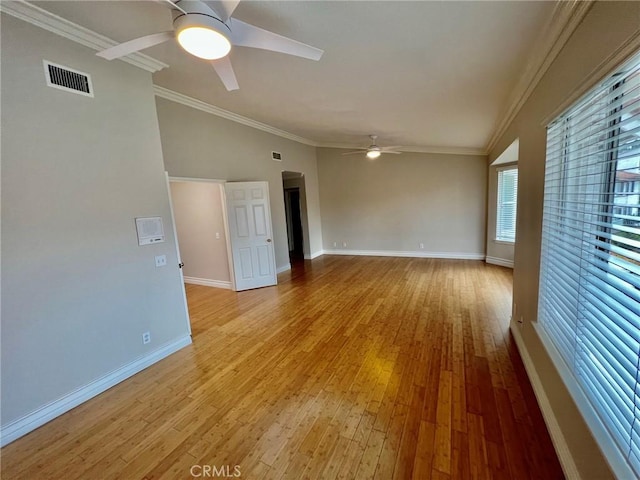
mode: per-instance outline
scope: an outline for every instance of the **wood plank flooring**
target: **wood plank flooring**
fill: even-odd
[[[248,479],[561,479],[563,474],[508,328],[511,299],[511,270],[474,261],[324,256],[279,276],[279,286],[239,293],[194,285],[186,286],[195,343],[2,449],[2,479],[173,479],[238,477]]]

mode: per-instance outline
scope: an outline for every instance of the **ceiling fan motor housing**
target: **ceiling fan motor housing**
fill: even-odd
[[[183,1],[178,4],[187,13],[174,9],[173,16],[174,34],[179,44],[188,52],[196,56],[210,60],[226,56],[231,48],[231,31],[228,25],[215,15],[214,11],[199,1]],[[206,50],[207,45],[214,48],[213,52],[209,51],[205,53],[197,51],[202,49]],[[198,30],[200,35],[193,34]],[[193,39],[185,38],[192,35]],[[194,46],[191,49],[189,43]]]
[[[231,36],[231,31],[228,25],[217,18],[208,14],[195,11],[187,14],[174,10],[173,13],[173,23],[176,36],[184,29],[194,27],[200,27],[214,30],[229,39]]]

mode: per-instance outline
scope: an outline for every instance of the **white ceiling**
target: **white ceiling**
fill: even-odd
[[[496,127],[539,36],[553,13],[555,1],[410,1],[242,1],[233,17],[326,50],[324,56],[317,62],[266,51],[237,47],[230,54],[240,87],[239,91],[227,92],[210,65],[185,53],[172,41],[143,52],[171,66],[154,74],[154,83],[224,109],[322,144],[338,144],[356,147],[368,145],[368,134],[379,134],[379,145],[485,149]],[[172,28],[170,11],[157,2],[95,1],[70,2],[44,1],[35,3],[42,8],[117,41],[123,41]]]

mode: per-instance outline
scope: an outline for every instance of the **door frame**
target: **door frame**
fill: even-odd
[[[184,306],[187,322],[188,333],[191,337],[192,334],[190,317],[186,293],[186,289],[184,281],[184,276],[182,266],[183,265],[179,245],[178,236],[177,232],[170,185],[170,178],[168,172],[165,170],[165,182],[167,190],[171,220],[172,224],[177,259]]]
[[[304,171],[302,172],[291,170],[282,170],[281,172],[282,190],[285,203],[286,201],[286,190],[291,187],[285,187],[284,182],[288,179],[284,178],[286,174],[296,174],[296,177],[290,177],[293,178],[302,178],[301,185],[294,187],[299,189],[300,201],[300,208],[301,222],[303,237],[303,255],[305,260],[312,260],[311,243],[311,239],[309,231],[309,218],[307,202],[307,184]],[[286,211],[286,206],[285,209],[285,221],[288,221]]]
[[[227,250],[227,263],[229,268],[231,288],[233,291],[237,291],[237,288],[235,280],[235,273],[231,248],[227,210],[226,194],[224,185],[228,180],[216,179],[210,179],[190,177],[175,177],[167,175],[167,183],[168,189],[170,182],[187,182],[215,183],[220,185],[220,191],[225,239]],[[177,238],[177,230],[175,230],[175,221],[174,223],[174,230]],[[170,193],[170,189],[169,192],[169,196],[171,201]]]

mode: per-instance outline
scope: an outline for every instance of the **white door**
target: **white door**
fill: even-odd
[[[181,259],[177,232],[174,214],[171,192],[170,183],[168,172],[165,171],[165,176],[170,210],[176,250],[177,259],[184,304],[188,327],[189,335],[191,335],[190,317],[188,307],[184,282],[184,277],[182,268],[184,264]]]
[[[230,182],[225,184],[229,237],[231,248],[236,291],[244,290],[274,285],[277,283],[274,246],[272,238],[272,230],[268,186],[268,182]]]

